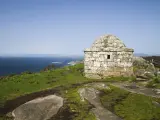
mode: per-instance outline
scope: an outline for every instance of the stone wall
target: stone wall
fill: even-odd
[[[84,67],[85,77],[90,78],[94,78],[98,79],[103,78],[109,76],[121,76],[121,75],[125,76],[129,76],[133,74],[133,70],[132,66],[133,60],[132,61],[133,55],[133,51],[91,51],[87,50],[89,51],[85,51],[84,62]]]

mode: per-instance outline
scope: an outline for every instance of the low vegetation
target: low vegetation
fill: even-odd
[[[77,83],[81,83],[87,81],[91,81],[88,79],[84,78],[82,74],[79,72],[82,68],[83,70],[83,65],[81,64],[74,66],[69,66],[62,68],[61,68],[54,70],[50,70],[43,72],[30,74],[24,73],[20,75],[15,75],[11,77],[6,77],[0,80],[0,105],[2,106],[6,100],[10,100],[15,98],[19,96],[31,93],[38,91],[42,91],[41,90],[54,88],[60,86],[65,86]]]
[[[68,104],[69,108],[70,111],[75,113],[74,120],[96,120],[94,115],[92,115],[94,114],[90,112],[90,109],[94,106],[90,105],[87,101],[81,101],[78,91],[78,88],[80,88],[80,85],[79,87],[72,89],[68,90],[66,94],[65,93],[65,98],[67,98],[69,102]]]
[[[65,67],[52,70],[42,71],[38,73],[31,73],[33,74],[27,73],[25,72],[19,75],[17,75],[5,77],[4,78],[0,80],[0,107],[3,107],[5,103],[7,100],[11,100],[19,96],[20,96],[43,90],[56,88],[57,87],[64,86],[67,88],[74,84],[79,84],[96,81],[98,80],[89,79],[85,78],[83,75],[83,64],[78,64],[74,66],[67,66]],[[125,77],[111,77],[105,79],[99,80],[97,81],[126,81],[130,79],[131,78]]]
[[[63,97],[67,99],[65,104],[60,114],[60,117],[64,115],[64,120],[67,120],[65,115],[67,111],[67,117],[73,117],[71,118],[74,120],[94,120],[95,116],[89,110],[93,107],[87,101],[83,102],[80,101],[80,99],[79,95],[77,91],[76,85],[80,85],[88,82],[95,81],[84,77],[83,76],[83,64],[78,64],[74,66],[67,66],[63,68],[53,69],[55,70],[49,70],[43,71],[39,73],[31,73],[33,74],[24,73],[20,75],[16,75],[3,78],[0,82],[0,108],[1,108],[5,107],[5,103],[9,100],[11,100],[17,97],[22,96],[39,91],[42,91],[48,89],[52,89],[60,87],[62,88],[59,92]],[[11,119],[7,117],[2,115],[0,118],[0,120],[8,120]],[[50,119],[54,120],[55,118]],[[59,116],[55,116],[55,117],[59,117]],[[70,118],[67,119],[70,120]]]
[[[83,86],[81,84],[80,86],[71,88],[67,90],[63,91],[62,89],[60,94],[64,97],[62,98],[65,98],[64,105],[60,110],[57,115],[53,116],[50,120],[60,120],[58,119],[63,120],[96,120],[95,117],[91,111],[90,113],[91,108],[93,108],[93,106],[86,101],[81,101],[81,99],[79,95],[78,90],[78,89]]]
[[[153,104],[153,101],[156,101],[160,103],[160,99],[157,99],[142,95],[130,93],[124,90],[111,86],[111,91],[103,90],[103,94],[101,96],[101,101],[104,106],[105,107],[113,112],[125,120],[159,120],[160,118],[160,107],[157,106]]]
[[[160,68],[160,56],[147,56],[142,58],[144,58],[144,59],[148,61],[152,61],[154,65],[156,68]]]
[[[110,86],[111,90],[107,90],[107,89],[102,90],[102,92],[100,96],[101,96],[101,101],[104,107],[110,110],[110,111],[114,112],[114,107],[117,103],[123,99],[128,96],[129,92],[126,91],[112,86]]]
[[[83,64],[78,64],[74,66],[67,66],[62,68],[54,69],[50,68],[45,70],[38,73],[29,73],[25,72],[19,75],[15,75],[4,77],[0,80],[0,108],[5,107],[7,101],[12,100],[20,96],[27,96],[36,92],[47,90],[57,90],[60,95],[65,98],[65,102],[63,107],[60,110],[57,115],[50,119],[55,120],[59,119],[64,120],[95,120],[95,117],[90,111],[93,106],[88,103],[87,101],[83,102],[80,99],[80,97],[77,91],[84,84],[91,82],[101,81],[106,82],[132,81],[130,82],[136,81],[136,77],[109,77],[105,79],[98,80],[88,79],[84,77],[83,72]],[[101,90],[102,92],[100,96],[102,104],[108,109],[126,120],[160,120],[160,108],[156,107],[151,101],[156,101],[160,103],[160,99],[156,99],[136,94],[132,94],[124,90],[111,86],[111,90]],[[11,119],[5,116],[0,116],[0,120],[9,120]],[[157,85],[159,84],[157,78],[154,78],[153,81]]]
[[[159,88],[160,90],[160,76],[156,76],[152,78],[151,81],[148,82],[146,86],[146,87],[153,88]]]

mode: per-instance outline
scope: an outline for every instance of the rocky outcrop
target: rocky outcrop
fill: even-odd
[[[141,57],[133,57],[133,64],[134,70],[133,68],[134,74],[136,77],[139,77],[143,79],[149,79],[155,76],[156,70],[155,66],[151,63],[147,61]]]
[[[89,83],[84,86],[87,87],[91,87],[97,89],[105,89],[110,90],[110,87],[105,84],[106,83],[99,82],[97,83]]]
[[[55,95],[52,95],[48,96],[40,98],[35,99],[24,104],[15,109],[12,113],[12,114],[15,119],[13,120],[46,120],[50,118],[57,113],[59,109],[63,106],[63,98],[59,97]]]
[[[91,87],[87,87],[85,88],[80,88],[78,91],[80,95],[82,101],[86,100],[95,107],[96,108],[94,108],[91,110],[95,115],[97,119],[98,120],[121,120],[120,118],[108,110],[103,107],[100,101],[99,97],[99,93],[101,93],[96,89]],[[103,83],[93,83],[93,85],[92,83],[93,87],[101,88],[101,89],[105,88],[110,89]],[[90,85],[86,85],[86,86],[90,86],[91,84]]]
[[[147,96],[153,97],[160,98],[160,89],[157,89],[147,88],[143,86],[135,85],[132,84],[134,83],[112,83],[110,84],[116,87],[120,88],[133,93],[146,95]]]

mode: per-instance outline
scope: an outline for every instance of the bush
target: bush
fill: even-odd
[[[156,86],[156,84],[160,83],[160,77],[156,76],[157,77],[153,77],[151,81],[147,83],[149,84],[146,85],[146,87],[152,88]]]
[[[20,74],[31,74],[33,73],[29,71],[25,71]]]
[[[57,67],[53,64],[49,65],[42,70],[43,71],[47,71],[55,69]]]
[[[113,111],[114,107],[117,103],[121,101],[128,96],[129,92],[122,89],[116,87],[110,86],[111,90],[102,90],[102,92],[100,96],[100,99],[104,107],[110,110],[111,111]]]
[[[154,77],[153,80],[154,83],[160,83],[160,77]]]
[[[129,81],[132,82],[136,82],[136,78],[137,77],[133,76],[129,78]]]
[[[147,83],[146,87],[151,88],[152,88],[156,85],[153,84],[156,84],[152,81],[151,81]]]

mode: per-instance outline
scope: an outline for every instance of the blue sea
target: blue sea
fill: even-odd
[[[26,71],[34,72],[38,72],[42,70],[49,65],[53,64],[59,67],[62,67],[68,65],[68,63],[72,61],[80,60],[83,58],[79,57],[74,57],[76,58],[70,57],[0,57],[0,76],[4,76],[12,74],[19,74]]]

